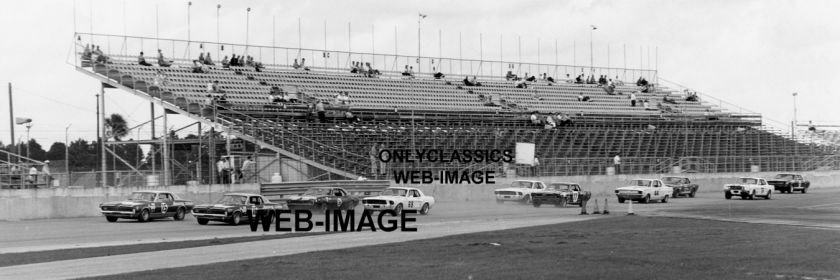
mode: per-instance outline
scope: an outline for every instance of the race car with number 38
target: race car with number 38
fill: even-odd
[[[435,201],[434,197],[428,196],[422,193],[419,189],[404,187],[390,187],[382,191],[379,196],[371,197],[362,199],[362,203],[365,209],[369,211],[394,210],[399,215],[404,210],[417,210],[420,214],[424,215],[428,214]]]
[[[339,187],[313,187],[304,192],[303,194],[290,196],[287,202],[289,209],[294,210],[299,210],[303,209],[324,211],[329,210],[348,210],[353,209],[360,203],[360,199],[357,197],[349,195],[347,191]]]
[[[125,201],[100,203],[100,211],[106,218],[107,222],[116,222],[119,218],[128,219],[135,219],[141,222],[146,222],[154,219],[171,217],[175,220],[183,220],[186,215],[195,205],[192,201],[180,199],[177,195],[169,192],[157,191],[134,191]]]
[[[250,221],[250,213],[254,213],[253,210],[267,210],[268,216],[273,216],[274,211],[282,209],[282,206],[277,203],[272,203],[261,195],[248,193],[226,193],[214,204],[204,204],[195,206],[192,210],[193,217],[196,217],[198,224],[205,225],[211,220],[216,221],[226,222],[232,225],[237,225],[244,221]]]

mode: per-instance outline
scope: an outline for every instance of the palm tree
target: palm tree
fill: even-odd
[[[126,121],[121,115],[117,114],[112,114],[109,118],[105,120],[105,125],[109,132],[110,137],[113,137],[115,140],[120,141],[120,139],[128,134],[128,130]]]

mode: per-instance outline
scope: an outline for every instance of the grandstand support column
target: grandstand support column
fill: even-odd
[[[151,139],[155,139],[156,132],[155,121],[156,120],[155,116],[154,103],[150,101],[150,110],[151,116],[150,114],[151,120],[150,122],[151,126]],[[150,149],[149,158],[150,156],[149,162],[151,163],[152,173],[156,173],[156,167],[155,156],[154,145],[151,145]]]
[[[101,181],[101,185],[103,188],[107,186],[107,163],[105,149],[105,140],[107,137],[105,133],[105,115],[106,117],[105,108],[105,83],[100,83],[100,95],[101,118],[102,124],[100,128],[101,132],[100,144],[101,163],[102,173]]]
[[[249,18],[251,9],[249,6],[246,10],[246,42],[245,51],[246,55],[248,55],[249,45]]]
[[[201,185],[202,181],[201,179],[202,175],[202,171],[201,173],[202,167],[202,153],[201,149],[202,141],[202,123],[198,121],[197,127],[198,125],[198,132],[197,130],[198,140],[198,149],[197,153],[198,155],[197,159],[196,172],[196,179]]]
[[[12,147],[16,146],[15,145],[14,126],[15,128],[14,122],[15,122],[14,118],[13,103],[12,85],[9,81],[8,86],[9,106],[10,122],[11,144]]]
[[[163,113],[163,123],[162,146],[162,150],[163,178],[163,185],[166,186],[170,185],[170,165],[169,150],[168,139],[169,135],[168,120],[166,109],[163,103],[163,99],[160,99]]]

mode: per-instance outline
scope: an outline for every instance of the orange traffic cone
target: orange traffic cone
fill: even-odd
[[[602,213],[604,215],[609,215],[608,204],[608,200],[609,199],[605,198],[605,204],[604,209]]]
[[[587,201],[583,201],[581,204],[581,210],[580,215],[588,215],[586,208]]]
[[[632,203],[633,205],[632,200],[628,200],[629,203],[628,208],[627,215],[635,215],[634,211],[633,213]]]
[[[591,214],[601,214],[600,210],[599,209],[598,201],[596,198],[595,202],[596,202],[593,213]]]

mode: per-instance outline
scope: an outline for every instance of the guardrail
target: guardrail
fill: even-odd
[[[298,195],[303,193],[307,190],[314,187],[340,187],[344,189],[352,195],[365,197],[378,195],[381,191],[390,186],[390,182],[386,180],[339,180],[337,181],[319,181],[299,182],[277,183],[271,183],[261,184],[260,189],[261,194],[271,200],[283,200],[285,196],[294,195]]]

